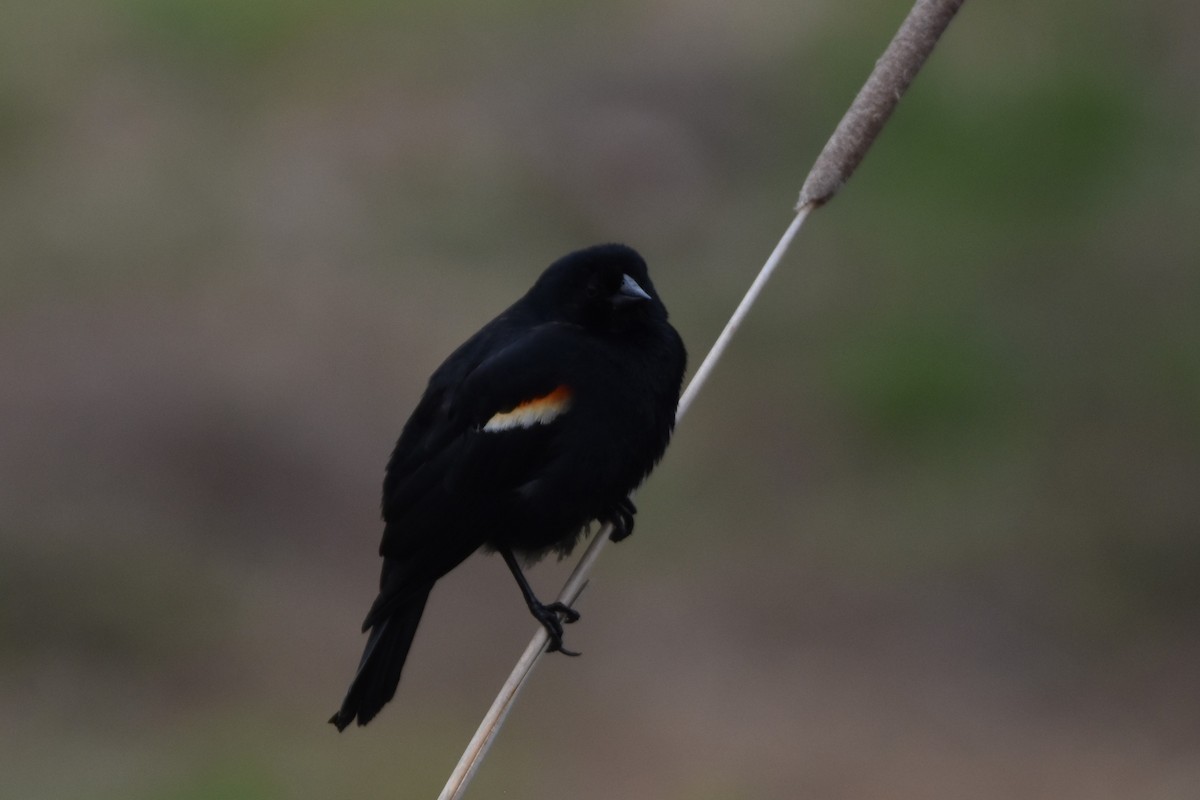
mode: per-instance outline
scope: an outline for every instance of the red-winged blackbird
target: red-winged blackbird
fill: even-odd
[[[563,651],[561,623],[578,620],[578,613],[558,603],[541,604],[523,576],[517,555],[531,562],[552,551],[568,554],[593,520],[614,523],[613,541],[627,537],[633,529],[634,507],[627,497],[662,457],[672,432],[686,358],[684,346],[649,278],[644,260],[633,250],[621,245],[600,245],[569,254],[551,265],[523,297],[465,342],[434,372],[423,396],[405,426],[387,466],[382,506],[385,529],[379,551],[384,558],[379,593],[362,627],[370,633],[359,667],[340,710],[329,721],[341,730],[356,719],[367,724],[392,697],[433,584],[481,546],[499,552],[516,579],[530,611],[549,632],[549,651]]]

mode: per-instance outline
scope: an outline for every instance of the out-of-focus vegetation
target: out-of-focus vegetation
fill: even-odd
[[[372,727],[338,736],[324,721],[336,707],[360,652],[359,622],[374,592],[378,485],[389,448],[431,369],[465,336],[523,291],[546,263],[575,246],[619,238],[641,249],[697,362],[785,225],[806,169],[904,13],[906,2],[405,3],[260,0],[49,0],[0,10],[0,559],[0,794],[17,798],[372,798],[433,796],[533,627],[509,578],[496,560],[475,558],[437,588],[396,701]],[[1200,780],[1200,272],[1199,11],[1191,4],[1043,3],[968,3],[853,182],[812,221],[642,495],[637,535],[605,556],[569,636],[584,658],[546,660],[480,775],[473,797],[1195,798]],[[552,593],[568,565],[544,564],[534,582]]]

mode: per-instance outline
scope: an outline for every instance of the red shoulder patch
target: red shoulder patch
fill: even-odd
[[[510,410],[494,414],[481,429],[487,432],[496,432],[521,428],[529,428],[537,424],[548,424],[568,410],[571,406],[573,394],[571,388],[565,385],[560,385],[548,394],[523,401]]]

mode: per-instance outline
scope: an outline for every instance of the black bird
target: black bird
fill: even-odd
[[[385,472],[382,507],[385,528],[380,548],[383,562],[379,593],[362,626],[370,634],[356,674],[341,707],[330,721],[341,731],[354,720],[366,725],[392,697],[434,582],[482,547],[499,552],[515,577],[529,609],[549,633],[549,651],[563,651],[562,623],[579,619],[575,611],[559,603],[543,604],[537,599],[521,571],[518,555],[530,563],[551,552],[567,555],[592,521],[612,522],[614,542],[631,534],[635,509],[628,497],[662,457],[672,432],[686,360],[685,348],[650,280],[644,260],[628,246],[607,244],[576,251],[551,264],[525,295],[455,350],[431,377],[424,394],[401,433]]]

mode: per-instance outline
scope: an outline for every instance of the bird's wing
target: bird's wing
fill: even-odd
[[[574,393],[569,379],[583,344],[581,331],[573,326],[549,322],[514,336],[509,344],[487,347],[487,356],[473,360],[470,342],[448,360],[431,379],[429,388],[407,423],[389,463],[384,487],[383,510],[387,526],[380,550],[386,555],[404,556],[422,547],[439,517],[450,511],[461,517],[463,504],[477,503],[534,479],[538,466],[544,463],[557,435],[555,422],[570,411]],[[475,531],[481,544],[487,530]]]

